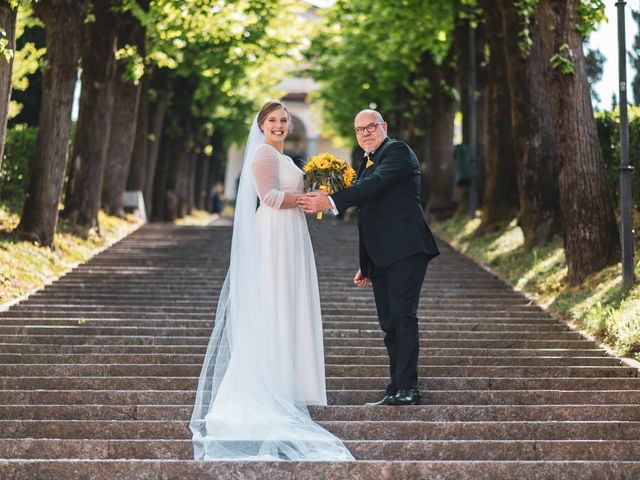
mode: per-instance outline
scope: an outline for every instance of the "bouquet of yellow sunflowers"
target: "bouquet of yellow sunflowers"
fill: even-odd
[[[311,158],[304,167],[304,183],[306,191],[317,190],[326,190],[330,195],[352,185],[356,174],[355,170],[345,162],[328,153],[322,153]],[[322,219],[322,211],[316,215],[318,219]]]

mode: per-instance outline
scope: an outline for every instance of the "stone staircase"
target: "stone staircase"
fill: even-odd
[[[329,407],[312,408],[313,418],[345,440],[358,461],[344,463],[242,462],[193,462],[188,426],[196,384],[210,331],[217,294],[227,269],[231,231],[229,227],[196,228],[149,225],[25,301],[0,314],[0,479],[133,478],[137,479],[270,478],[357,478],[506,479],[521,478],[612,479],[640,479],[640,383],[637,370],[621,363],[531,303],[497,279],[448,247],[429,267],[421,305],[421,383],[425,405],[410,407],[364,407],[363,403],[381,398],[387,375],[387,362],[371,291],[356,289],[351,282],[357,263],[354,225],[309,221],[317,258],[324,317]]]

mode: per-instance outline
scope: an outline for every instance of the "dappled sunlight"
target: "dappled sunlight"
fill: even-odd
[[[489,251],[487,255],[490,261],[503,255],[506,255],[520,248],[524,243],[524,236],[520,227],[516,226],[516,222],[514,219],[509,225],[507,230],[503,232],[488,245]]]
[[[555,241],[527,252],[523,250],[524,240],[521,229],[513,221],[501,231],[476,236],[472,235],[479,224],[478,220],[470,220],[460,217],[432,225],[435,232],[456,247],[509,281],[516,288],[531,295],[544,307],[554,314],[577,325],[608,344],[622,356],[640,352],[640,286],[636,285],[626,293],[622,288],[620,264],[613,265],[589,277],[578,287],[569,287],[567,280],[567,268],[564,250],[560,241]],[[636,268],[636,277],[640,279],[640,262]]]
[[[616,339],[616,344],[617,348],[628,353],[636,353],[640,352],[640,298],[637,297],[628,299],[623,302],[624,307],[620,313],[614,313],[612,323],[614,327],[612,331]]]
[[[14,300],[55,279],[72,269],[76,265],[87,260],[107,246],[112,244],[138,227],[140,223],[132,217],[125,219],[99,214],[101,235],[94,232],[85,238],[79,237],[68,231],[61,221],[55,235],[55,248],[43,247],[27,241],[22,241],[9,234],[19,221],[19,215],[0,208],[0,230],[8,235],[0,238],[0,304]]]
[[[538,284],[543,281],[545,287],[555,283],[556,287],[560,289],[564,280],[566,280],[566,267],[559,270],[557,269],[558,265],[565,264],[565,260],[564,251],[559,247],[548,252],[546,256],[540,258],[535,249],[532,253],[533,262],[531,268],[523,274],[516,284],[517,287],[523,289],[532,284]],[[543,290],[547,290],[543,286]]]

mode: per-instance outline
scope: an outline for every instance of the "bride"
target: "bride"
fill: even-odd
[[[190,428],[193,435],[194,456],[196,460],[283,460],[334,461],[354,459],[342,442],[311,419],[306,405],[326,405],[322,325],[317,277],[312,247],[303,211],[296,206],[296,198],[303,193],[303,173],[283,151],[290,121],[287,109],[281,102],[269,101],[261,109],[251,127],[236,202],[230,265],[218,302],[214,328],[208,347],[200,377]]]

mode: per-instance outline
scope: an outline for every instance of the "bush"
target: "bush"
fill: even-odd
[[[615,196],[616,202],[619,202],[619,182],[620,150],[619,109],[611,112],[596,112],[596,119],[597,130],[606,166],[608,179],[611,190]],[[629,107],[629,164],[634,167],[632,191],[634,208],[640,209],[640,107]]]
[[[29,176],[29,165],[35,153],[37,130],[35,127],[18,126],[7,131],[5,151],[0,172],[0,202],[11,207],[17,207],[23,204],[28,186]]]

